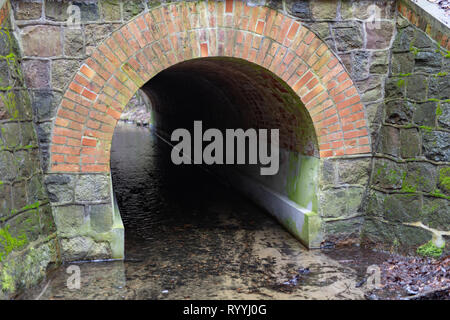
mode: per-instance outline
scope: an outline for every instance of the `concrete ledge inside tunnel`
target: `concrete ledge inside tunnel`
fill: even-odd
[[[202,121],[204,129],[217,128],[223,132],[227,129],[279,129],[279,169],[277,175],[260,175],[261,165],[235,165],[216,164],[205,166],[223,183],[227,183],[274,216],[291,234],[309,248],[318,248],[322,240],[321,223],[318,213],[318,180],[320,163],[317,139],[313,123],[309,114],[301,100],[286,83],[268,70],[244,60],[232,58],[200,58],[180,63],[161,72],[141,88],[150,98],[152,106],[152,125],[156,133],[168,141],[172,132],[178,128],[185,128],[192,133],[194,121]],[[246,155],[249,151],[249,145],[246,145]]]

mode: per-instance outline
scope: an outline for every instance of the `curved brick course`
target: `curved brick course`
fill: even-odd
[[[241,58],[267,68],[289,84],[292,89],[301,97],[313,120],[320,145],[320,157],[329,157],[371,153],[370,139],[362,103],[352,80],[342,65],[325,43],[312,32],[293,19],[267,7],[250,7],[239,1],[202,3],[181,3],[158,7],[142,14],[117,30],[96,49],[80,68],[65,93],[54,121],[51,150],[51,172],[108,172],[110,145],[115,125],[124,107],[137,90],[159,72],[179,62],[201,57],[222,56]]]

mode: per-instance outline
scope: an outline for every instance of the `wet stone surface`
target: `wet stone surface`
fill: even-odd
[[[66,264],[49,276],[40,287],[29,291],[20,298],[61,299],[364,299],[364,291],[356,286],[359,280],[358,272],[318,251],[308,251],[265,212],[226,186],[219,184],[202,170],[192,167],[175,167],[170,163],[170,148],[146,129],[127,124],[118,126],[112,147],[112,162],[113,182],[126,232],[126,261],[79,263],[81,274],[81,289],[68,289],[66,285],[69,276]]]

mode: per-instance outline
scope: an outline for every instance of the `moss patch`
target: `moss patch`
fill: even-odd
[[[446,192],[450,191],[450,167],[443,167],[445,168],[441,168],[439,172],[439,184]]]
[[[27,238],[25,234],[20,235],[18,238],[13,237],[9,232],[9,227],[11,226],[6,226],[5,228],[1,228],[0,231],[0,244],[1,244],[3,248],[0,252],[0,262],[2,261],[4,257],[5,257],[14,250],[14,249],[23,247],[27,242]]]
[[[429,242],[419,247],[418,246],[417,253],[418,254],[425,257],[429,257],[438,258],[442,255],[443,250],[443,246],[442,248],[437,247],[431,240]]]

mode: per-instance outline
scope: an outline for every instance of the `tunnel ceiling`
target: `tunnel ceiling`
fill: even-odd
[[[286,83],[268,70],[254,64],[241,59],[231,58],[201,58],[187,61],[177,64],[161,72],[146,84],[142,89],[152,97],[155,111],[164,116],[193,120],[204,120],[210,127],[227,128],[237,128],[280,129],[280,146],[285,149],[298,152],[305,155],[318,156],[318,146],[313,124],[308,112],[298,96]]]

